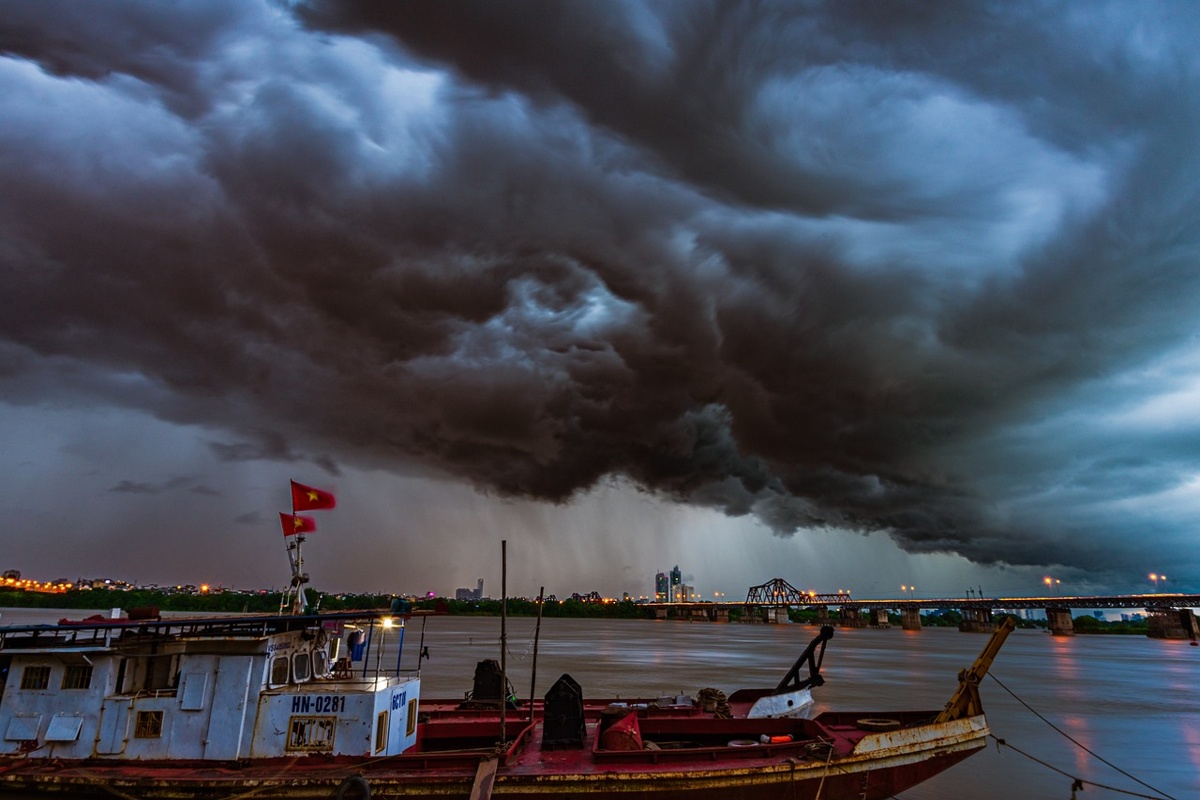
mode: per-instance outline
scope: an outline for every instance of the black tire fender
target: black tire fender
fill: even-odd
[[[372,793],[369,783],[362,775],[353,775],[345,779],[338,787],[334,795],[334,800],[371,800]]]

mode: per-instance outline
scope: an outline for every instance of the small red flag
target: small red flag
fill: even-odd
[[[316,530],[316,522],[314,518],[295,514],[287,514],[280,512],[281,525],[283,530],[283,536],[287,536],[314,531]]]
[[[294,511],[302,511],[330,509],[335,507],[336,502],[333,494],[291,481],[291,489]]]

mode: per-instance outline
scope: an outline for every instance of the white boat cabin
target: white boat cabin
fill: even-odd
[[[379,757],[400,754],[416,742],[420,674],[379,673],[380,655],[369,651],[371,639],[381,640],[385,617],[351,613],[334,615],[127,620],[94,618],[76,623],[0,628],[0,756],[121,759],[234,759],[301,756],[315,754]],[[357,643],[346,648],[345,638]]]

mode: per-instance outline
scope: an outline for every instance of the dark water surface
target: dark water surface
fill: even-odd
[[[1200,799],[1200,647],[1134,636],[1053,637],[1044,632],[1018,631],[1011,634],[991,671],[1020,698],[1088,749],[1160,791],[1151,791],[1096,760],[1033,715],[989,677],[980,690],[993,734],[1076,777],[1152,797]],[[541,695],[565,671],[581,684],[585,697],[693,693],[707,685],[729,692],[742,687],[774,687],[817,630],[805,625],[768,626],[669,621],[545,619],[541,629],[535,694]],[[988,637],[945,628],[919,631],[838,629],[828,647],[823,668],[827,684],[816,691],[817,710],[842,709],[875,712],[942,708],[957,685],[957,672],[971,664]],[[907,800],[1070,800],[1071,780],[992,742],[989,748],[928,782],[901,794]],[[499,657],[499,620],[491,618],[436,617],[428,619],[424,640],[432,655],[422,666],[422,694],[455,698],[468,689],[476,660]],[[534,620],[508,620],[508,670],[519,696],[528,697]],[[414,667],[422,620],[413,619],[406,630],[404,667]],[[1088,785],[1078,800],[1098,800],[1130,796]]]
[[[1010,636],[991,671],[1019,697],[1084,746],[1158,790],[1139,785],[1080,749],[1024,708],[989,677],[981,688],[993,734],[1072,775],[1143,796],[1200,799],[1200,647],[1134,636],[1053,637],[1043,632],[1017,631]],[[540,696],[565,671],[581,684],[585,698],[625,697],[688,693],[710,686],[729,693],[743,687],[774,687],[817,630],[801,625],[768,626],[669,621],[546,619],[542,622],[535,693]],[[988,637],[939,628],[920,631],[838,629],[827,650],[823,671],[827,684],[816,691],[817,710],[837,709],[879,712],[941,708],[955,689],[957,672],[971,664]],[[1070,800],[1071,780],[992,742],[988,748],[932,780],[900,795],[905,800]],[[432,657],[422,663],[422,694],[426,697],[459,697],[469,689],[476,661],[500,656],[498,618],[432,617],[425,619],[424,642]],[[534,619],[509,619],[507,669],[519,696],[530,695]],[[92,612],[4,610],[0,624],[55,620]],[[414,617],[404,631],[403,668],[415,670],[424,620]],[[399,631],[388,632],[381,663],[385,669],[395,669]],[[1100,800],[1130,796],[1088,785],[1077,800]]]

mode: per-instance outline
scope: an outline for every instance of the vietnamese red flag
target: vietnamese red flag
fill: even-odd
[[[280,511],[281,525],[285,537],[297,534],[309,532],[316,530],[316,522],[314,518],[295,514],[286,514]]]
[[[335,507],[336,502],[333,494],[291,481],[291,488],[294,511],[304,511],[330,509]]]

